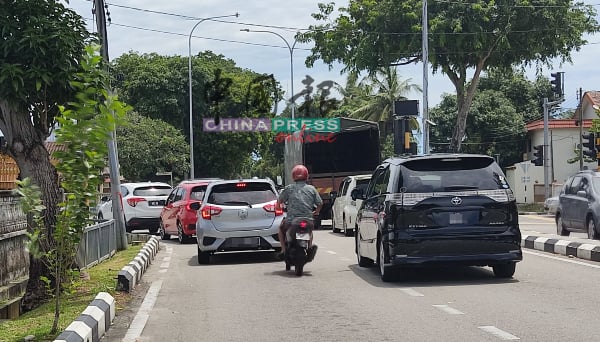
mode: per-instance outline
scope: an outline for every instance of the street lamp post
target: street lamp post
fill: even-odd
[[[290,95],[291,103],[291,119],[293,120],[295,117],[295,112],[294,91],[293,86],[294,82],[293,61],[293,53],[297,40],[294,40],[294,42],[291,46],[288,42],[283,36],[278,33],[271,31],[263,30],[259,30],[241,29],[240,31],[250,32],[269,33],[276,35],[284,41],[289,51],[290,55],[290,73],[291,81],[290,85],[291,97]]]
[[[199,24],[207,20],[234,16],[237,17],[240,15],[238,13],[231,15],[225,15],[209,17],[200,19],[193,27],[189,34],[188,43],[188,67],[189,89],[189,118],[190,146],[190,179],[195,179],[194,168],[194,153],[193,124],[193,107],[192,84],[192,65],[191,44],[191,40],[193,32]]]

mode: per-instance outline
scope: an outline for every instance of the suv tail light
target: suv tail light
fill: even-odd
[[[273,201],[263,206],[263,209],[268,212],[274,212],[275,214],[275,216],[279,216],[283,215],[283,209],[282,207],[277,205],[276,201]]]
[[[146,199],[141,197],[132,197],[127,199],[127,203],[132,207],[136,207],[136,205],[140,202],[146,201]]]
[[[211,220],[212,216],[216,216],[220,214],[222,210],[222,208],[215,206],[208,205],[208,206],[203,207],[201,211],[201,216],[202,218],[207,220]]]

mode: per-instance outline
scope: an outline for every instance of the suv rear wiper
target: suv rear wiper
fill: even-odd
[[[450,186],[446,186],[445,185],[444,190],[448,191],[457,190],[477,190],[480,188],[476,186],[460,185],[452,185]]]
[[[221,204],[228,205],[245,205],[249,207],[250,208],[252,208],[252,206],[249,202],[243,201],[226,201]]]

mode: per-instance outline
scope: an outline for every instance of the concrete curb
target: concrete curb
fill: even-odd
[[[73,321],[53,342],[98,342],[109,329],[116,314],[116,307],[114,298],[108,293],[104,292],[100,292],[80,316]],[[159,250],[159,238],[155,236],[151,236],[147,241],[133,261],[124,267],[119,272],[117,282],[117,290],[130,292],[140,280],[142,275],[147,269]]]
[[[118,273],[116,290],[121,291],[130,292],[140,280],[142,276],[150,265],[155,256],[159,250],[159,238],[153,235],[145,244],[132,262],[122,268]]]
[[[115,316],[115,299],[108,293],[104,292],[100,292],[91,303],[83,312],[80,316],[73,321],[54,341],[57,342],[98,342],[104,334],[109,328]]]
[[[521,246],[525,248],[558,254],[593,261],[600,261],[600,246],[597,245],[550,238],[534,236],[523,234],[522,237]]]

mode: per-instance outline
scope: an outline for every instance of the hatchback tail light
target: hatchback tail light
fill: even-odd
[[[127,203],[132,207],[136,207],[139,202],[147,201],[145,200],[147,199],[140,197],[132,197],[127,199]]]
[[[263,209],[268,212],[274,212],[275,214],[275,216],[279,216],[283,215],[283,209],[282,207],[277,205],[276,201],[273,201],[263,206]]]
[[[216,206],[212,206],[208,205],[208,206],[203,207],[201,211],[201,216],[202,218],[207,220],[211,220],[212,216],[216,216],[220,214],[222,210],[222,208]]]

